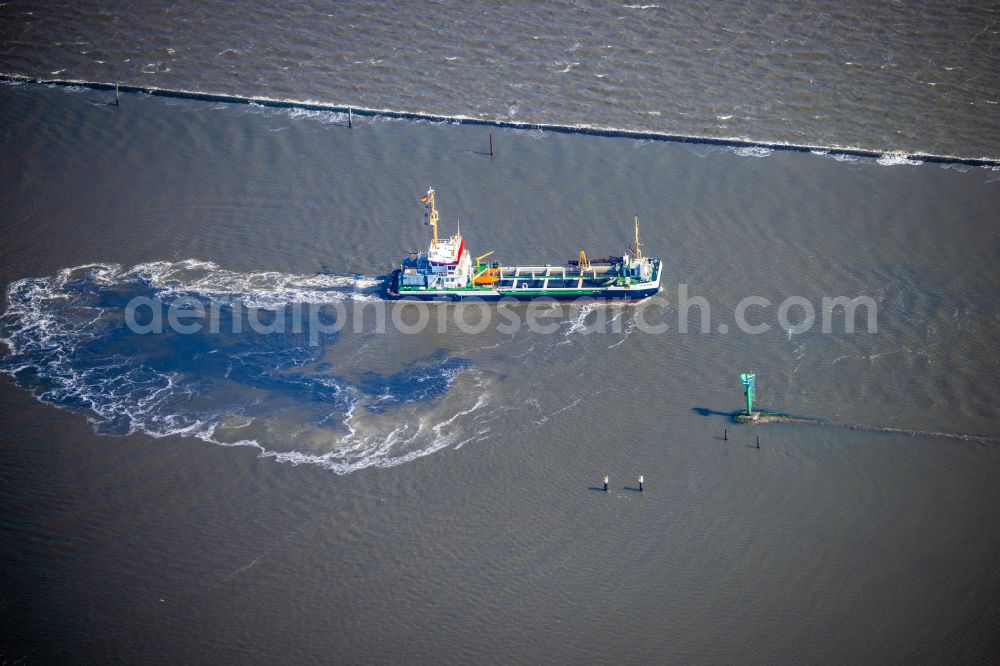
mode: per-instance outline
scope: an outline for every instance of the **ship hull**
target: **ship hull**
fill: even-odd
[[[401,271],[397,270],[393,272],[387,286],[386,295],[392,299],[432,302],[494,302],[504,300],[528,301],[541,300],[572,301],[582,299],[635,302],[651,297],[660,291],[661,275],[657,265],[655,280],[647,283],[640,283],[627,286],[617,285],[604,287],[598,286],[585,286],[578,288],[539,289],[510,287],[504,288],[492,288],[486,287],[451,289],[426,289],[400,288]]]

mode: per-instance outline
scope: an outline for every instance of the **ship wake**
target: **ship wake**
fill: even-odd
[[[380,281],[372,277],[329,275],[304,276],[274,272],[238,273],[207,262],[189,260],[136,265],[93,264],[66,269],[50,276],[18,280],[7,287],[7,309],[0,317],[0,338],[9,351],[0,358],[0,371],[47,404],[84,414],[97,433],[117,435],[188,436],[223,445],[257,448],[261,456],[293,464],[316,464],[342,475],[368,467],[388,467],[483,438],[489,430],[475,423],[490,402],[490,376],[467,359],[427,350],[414,358],[396,358],[380,364],[382,340],[364,331],[359,336],[330,331],[336,304],[379,300]],[[136,330],[129,320],[129,304],[137,301],[162,307],[164,322],[172,304],[214,312],[215,322],[192,332]],[[273,326],[283,316],[290,320],[309,303],[325,327],[320,334],[306,326]]]

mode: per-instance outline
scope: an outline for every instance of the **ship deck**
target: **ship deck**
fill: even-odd
[[[528,292],[542,294],[592,293],[601,291],[610,287],[624,285],[626,280],[615,273],[615,267],[610,264],[592,264],[589,268],[582,270],[577,267],[542,265],[503,266],[488,269],[499,279],[489,284],[473,284],[459,288],[452,287],[440,290],[422,288],[418,286],[398,286],[399,293],[409,293],[442,291],[471,293],[482,292]],[[657,280],[661,264],[657,262],[650,283]],[[481,265],[474,271],[476,275],[482,274],[488,267]]]

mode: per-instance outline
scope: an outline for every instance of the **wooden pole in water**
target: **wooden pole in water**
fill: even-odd
[[[349,129],[352,128],[352,118],[353,116],[351,107],[349,107],[348,110],[349,115],[348,120],[348,125]]]
[[[724,441],[728,441],[728,437],[727,435],[728,431],[727,428],[724,428]]]
[[[492,132],[490,132],[489,135],[489,142],[490,156],[492,157],[494,154],[493,147]]]
[[[115,95],[116,106],[120,106],[119,93],[119,84],[116,80],[115,85],[115,89],[116,97]]]

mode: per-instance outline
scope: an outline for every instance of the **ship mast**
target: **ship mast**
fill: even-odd
[[[427,223],[433,228],[433,239],[431,247],[436,249],[438,245],[438,214],[435,203],[435,194],[433,189],[429,187],[426,197],[423,198],[429,211],[427,214]]]
[[[638,232],[638,218],[637,213],[634,218],[635,226],[635,256],[636,260],[642,260],[642,253],[640,247]]]

